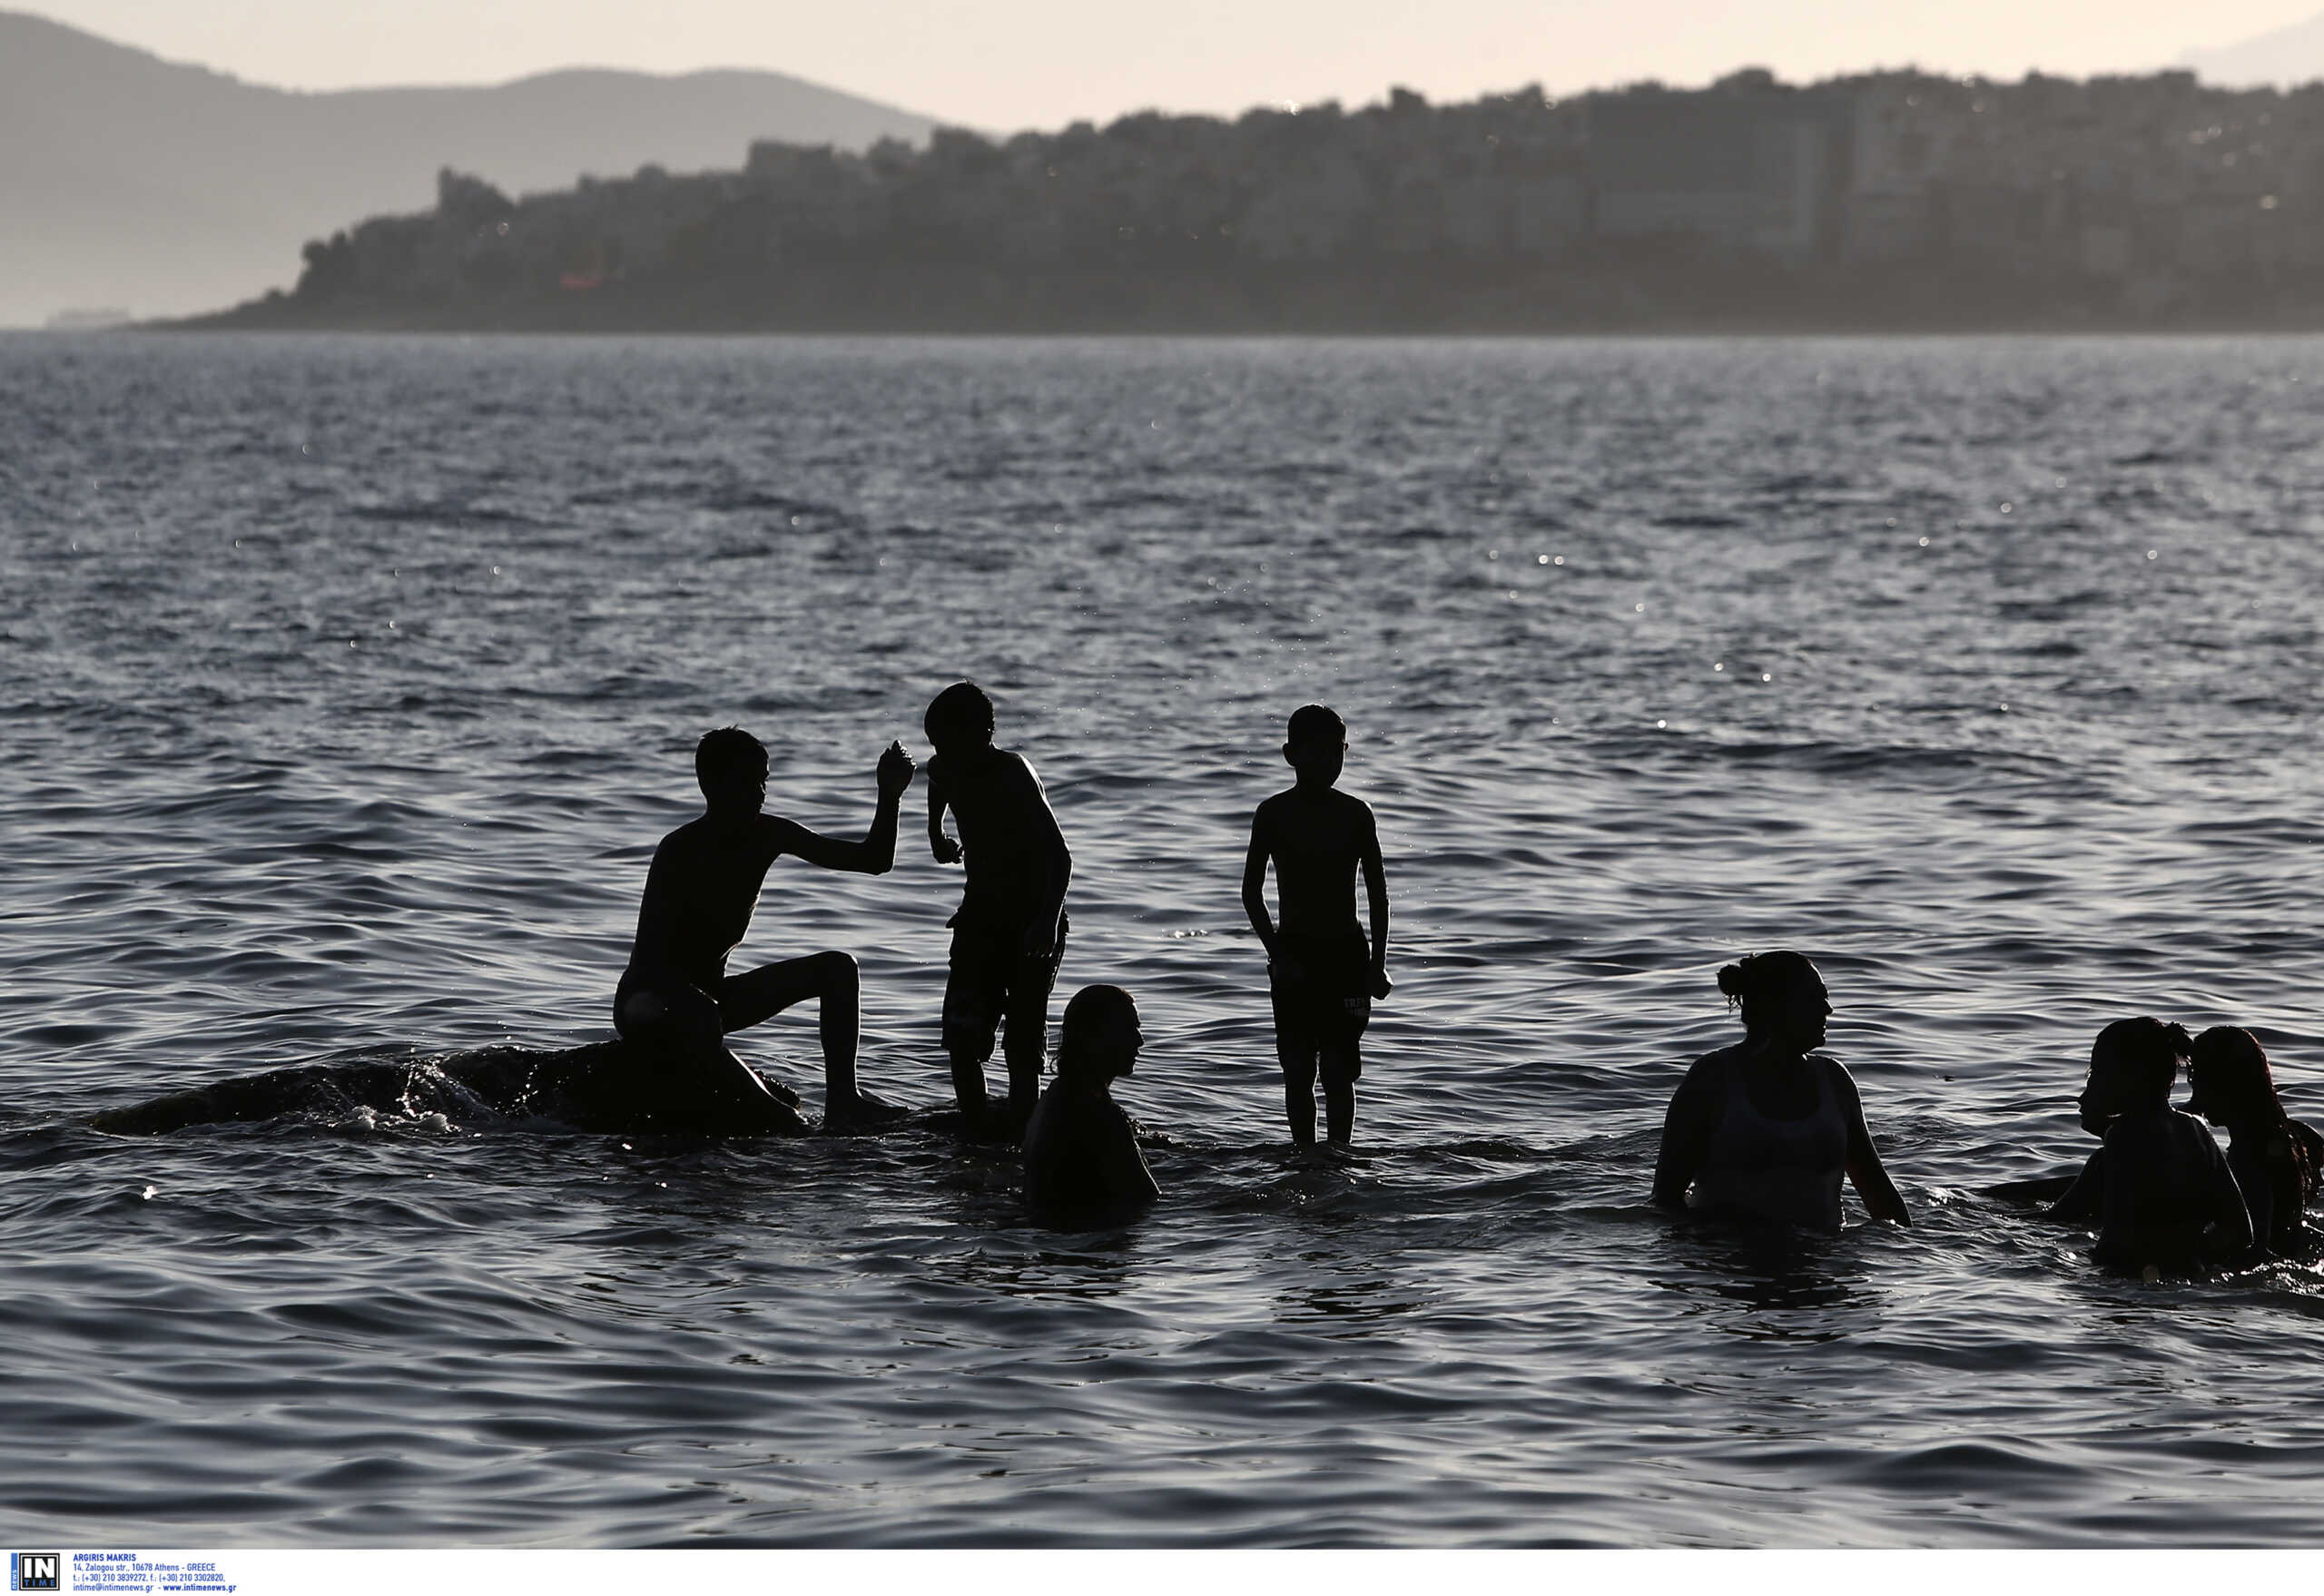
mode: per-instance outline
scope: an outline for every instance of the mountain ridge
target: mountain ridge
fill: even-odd
[[[649,163],[681,170],[736,166],[754,138],[862,150],[883,137],[924,141],[935,121],[781,74],[725,68],[673,76],[586,66],[553,70],[499,84],[299,91],[256,84],[100,37],[30,13],[0,9],[0,326],[35,324],[66,308],[120,305],[143,315],[178,314],[248,298],[296,278],[301,244],[359,215],[425,206],[443,166],[477,172],[514,192],[571,184],[577,175],[624,175]]]
[[[2324,11],[2314,15],[2222,46],[2188,50],[2180,55],[2177,64],[2195,71],[2206,81],[2234,87],[2288,86],[2324,80]]]

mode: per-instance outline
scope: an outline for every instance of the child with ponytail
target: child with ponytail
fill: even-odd
[[[2311,1128],[2290,1116],[2278,1097],[2265,1050],[2249,1030],[2216,1026],[2195,1038],[2191,1048],[2189,1077],[2191,1092],[2185,1110],[2230,1132],[2226,1159],[2243,1194],[2255,1236],[2272,1251],[2289,1256],[2310,1249],[2315,1238],[2305,1224],[2304,1208],[2317,1197],[2319,1169],[2324,1169],[2324,1139]]]

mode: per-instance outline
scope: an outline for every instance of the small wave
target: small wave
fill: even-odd
[[[2257,816],[2246,819],[2208,820],[2189,823],[2177,827],[2177,834],[2189,840],[2237,845],[2313,849],[2324,843],[2324,825],[2290,816]]]
[[[124,1136],[162,1135],[209,1125],[289,1121],[340,1128],[376,1129],[382,1119],[426,1129],[497,1120],[540,1120],[597,1134],[719,1134],[718,1123],[658,1110],[643,1101],[635,1087],[641,1068],[635,1049],[617,1040],[556,1051],[500,1047],[421,1059],[297,1066],[236,1078],[93,1115],[88,1121],[98,1131]]]
[[[347,513],[360,520],[394,524],[421,524],[457,527],[499,526],[539,526],[534,518],[517,512],[445,500],[431,500],[350,506]]]
[[[1998,617],[2008,620],[2056,620],[2065,618],[2085,609],[2114,602],[2112,596],[2101,589],[2087,588],[2076,592],[2032,600],[2003,600],[1995,605],[1994,611]]]
[[[1772,767],[1826,775],[1859,776],[1884,773],[1923,778],[1949,773],[1993,774],[2000,772],[2037,778],[2053,773],[2053,763],[2040,756],[1995,748],[1953,747],[1915,744],[1864,744],[1818,741],[1800,743],[1772,742],[1690,743],[1686,746],[1708,757],[1751,766]]]
[[[1854,490],[1857,485],[1844,478],[1826,473],[1796,472],[1771,477],[1754,485],[1753,491],[1769,497],[1787,498],[1811,494],[1846,494]]]
[[[723,513],[769,511],[803,519],[814,517],[820,527],[833,521],[843,521],[847,518],[838,515],[826,504],[767,491],[750,489],[714,488],[705,491],[698,500],[704,508]]]
[[[1964,1440],[1879,1457],[1862,1472],[1866,1479],[1879,1487],[1923,1493],[1960,1493],[1986,1497],[2003,1492],[2020,1496],[2032,1493],[2070,1493],[2088,1487],[2088,1468],[2043,1456],[2029,1444]]]

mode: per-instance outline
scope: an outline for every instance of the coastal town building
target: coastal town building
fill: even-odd
[[[2324,89],[2225,91],[2181,72],[2079,81],[2033,74],[2013,83],[1890,71],[1795,87],[1753,69],[1691,92],[1644,84],[1559,101],[1534,88],[1443,106],[1401,88],[1374,106],[1266,106],[1233,120],[1149,113],[1004,140],[943,129],[921,148],[890,140],[862,153],[760,142],[734,172],[675,174],[658,169],[513,200],[477,179],[446,172],[434,212],[372,220],[308,249],[308,271],[291,301],[409,306],[647,300],[775,325],[832,318],[877,325],[897,305],[933,325],[986,318],[997,325],[1157,325],[1569,324],[1715,312],[1797,318],[2121,320],[2324,317]]]

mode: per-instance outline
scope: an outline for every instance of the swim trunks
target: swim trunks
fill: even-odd
[[[757,1078],[763,1094],[712,1067],[707,1074],[683,1061],[675,1050],[690,1031],[687,1017],[715,1008],[721,1034],[736,1028],[723,999],[672,976],[657,982],[626,970],[616,990],[615,1026],[627,1046],[593,1071],[586,1090],[598,1115],[618,1114],[642,1128],[715,1134],[803,1131],[806,1128],[797,1114],[798,1093],[762,1075]]]
[[[1361,1066],[1355,1045],[1369,1025],[1371,970],[1369,944],[1363,936],[1315,938],[1279,933],[1276,958],[1269,966],[1270,990],[1279,1054],[1287,1070],[1298,1064],[1312,1069],[1319,1052],[1324,1053],[1326,1082],[1360,1078]],[[1299,967],[1297,980],[1281,973],[1286,961]]]
[[[1047,1057],[1047,1010],[1069,930],[1069,916],[1060,915],[1057,944],[1046,958],[1032,958],[1024,951],[1025,922],[973,917],[965,910],[948,922],[953,930],[942,1013],[942,1034],[945,1051],[958,1059],[965,1050],[980,1064],[991,1058],[997,1033],[1003,1037],[1004,1049],[1019,1068],[1045,1068]]]
[[[617,985],[614,1010],[615,1028],[625,1039],[652,1040],[675,1023],[675,1015],[700,1004],[706,998],[718,1007],[721,1035],[736,1029],[734,1014],[730,1010],[724,991],[727,978],[721,976],[706,990],[672,978],[659,982],[626,969]]]

